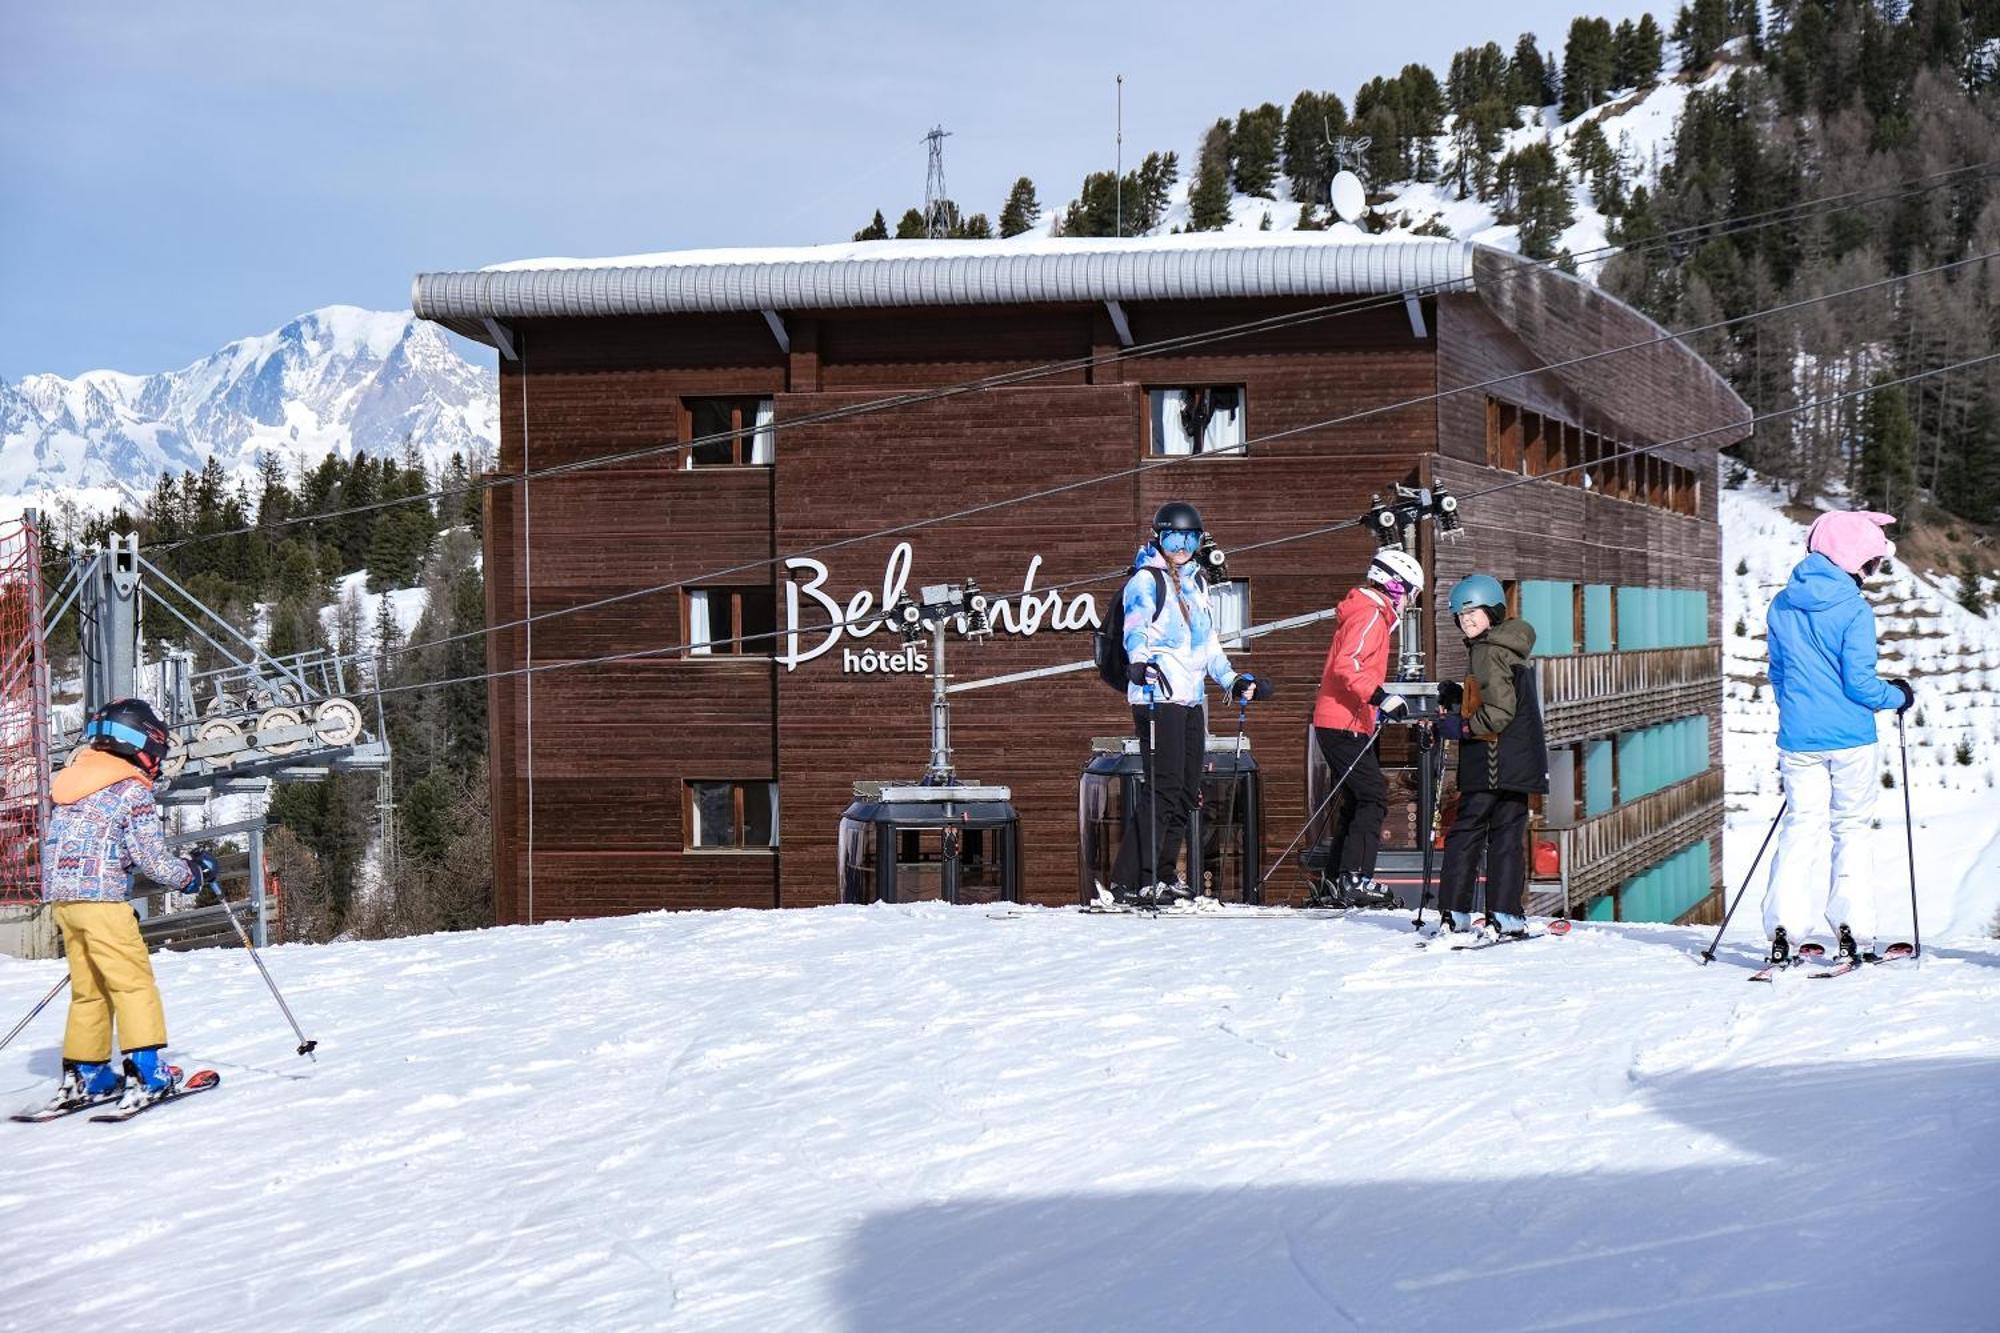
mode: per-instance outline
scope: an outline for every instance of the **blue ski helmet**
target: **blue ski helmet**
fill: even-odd
[[[1451,613],[1456,617],[1475,607],[1494,608],[1504,615],[1506,595],[1500,583],[1490,575],[1476,573],[1459,580],[1450,591],[1449,604]]]

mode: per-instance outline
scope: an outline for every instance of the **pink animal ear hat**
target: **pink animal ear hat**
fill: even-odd
[[[1881,530],[1898,520],[1893,515],[1871,511],[1823,513],[1809,528],[1807,544],[1809,552],[1823,554],[1843,570],[1854,575],[1861,575],[1870,561],[1892,557],[1896,546]]]

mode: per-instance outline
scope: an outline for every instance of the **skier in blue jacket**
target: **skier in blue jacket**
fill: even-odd
[[[1762,910],[1772,963],[1786,963],[1819,916],[1836,936],[1840,955],[1857,960],[1871,949],[1876,912],[1870,824],[1878,785],[1875,712],[1909,710],[1914,695],[1906,680],[1878,678],[1876,620],[1861,591],[1864,578],[1881,570],[1895,549],[1882,530],[1894,516],[1865,511],[1825,513],[1808,530],[1808,556],[1797,565],[1767,614],[1769,675],[1779,711],[1778,756],[1786,804]],[[1821,873],[1817,857],[1831,835],[1831,883]]]

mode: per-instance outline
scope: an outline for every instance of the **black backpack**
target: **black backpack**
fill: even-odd
[[[1123,693],[1131,686],[1128,674],[1130,661],[1123,643],[1122,608],[1122,587],[1115,621],[1108,619],[1093,630],[1093,658],[1098,675],[1107,686]],[[1156,580],[1156,607],[1152,620],[1156,621],[1164,608],[1167,586],[1165,575],[1158,568],[1143,566]]]

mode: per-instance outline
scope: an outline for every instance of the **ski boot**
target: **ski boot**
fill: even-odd
[[[1342,892],[1348,906],[1366,908],[1397,907],[1401,905],[1396,895],[1379,884],[1370,877],[1357,872],[1343,872],[1342,881]]]
[[[1874,961],[1875,956],[1872,951],[1863,951],[1847,923],[1842,923],[1838,929],[1838,942],[1836,948],[1836,962],[1859,966],[1865,962]]]
[[[1792,948],[1787,932],[1783,926],[1779,926],[1774,929],[1768,953],[1765,961],[1769,967],[1784,967],[1790,965],[1792,958]]]
[[[1492,924],[1498,936],[1516,939],[1523,939],[1530,935],[1525,917],[1517,914],[1497,912],[1493,914]]]
[[[179,1092],[184,1073],[179,1067],[168,1064],[161,1058],[160,1049],[156,1047],[128,1052],[124,1061],[126,1092],[119,1105],[122,1111],[146,1105]]]
[[[85,1062],[65,1060],[62,1077],[54,1104],[81,1105],[114,1098],[123,1090],[125,1079],[109,1062]]]

